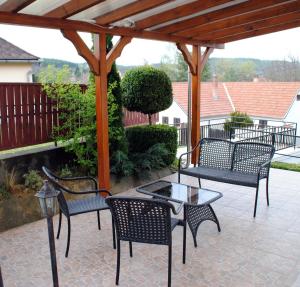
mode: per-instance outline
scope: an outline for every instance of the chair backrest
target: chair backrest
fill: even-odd
[[[198,160],[199,165],[213,168],[226,169],[231,169],[232,163],[232,159],[234,147],[234,143],[226,140],[214,138],[203,138],[200,143],[199,162]]]
[[[54,173],[44,166],[43,165],[42,169],[49,181],[58,192],[59,190],[59,193],[57,197],[60,208],[61,211],[67,216],[69,215],[69,211],[68,206],[66,200],[64,196],[64,192],[68,192],[69,190],[60,184],[59,185],[58,179],[59,181],[59,177],[54,174]]]
[[[131,197],[120,197],[114,196],[112,197],[106,198],[106,202],[110,208],[114,222],[115,221],[117,236],[119,240],[155,244],[168,245],[171,241],[171,204],[165,201],[154,199],[150,199]]]
[[[234,156],[233,160],[232,169],[235,171],[243,172],[244,173],[257,174],[260,166],[264,163],[272,159],[275,152],[275,148],[271,145],[267,144],[251,142],[241,142],[235,144]],[[262,168],[261,172],[260,177],[263,178],[267,176],[269,172],[270,165],[266,165],[268,166]]]

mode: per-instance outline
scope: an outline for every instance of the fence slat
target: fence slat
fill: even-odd
[[[7,108],[8,116],[9,134],[9,140],[11,145],[16,146],[16,135],[15,120],[14,101],[14,87],[12,86],[8,86],[6,92],[7,90]]]
[[[6,86],[1,86],[0,89],[0,101],[1,119],[1,135],[2,143],[1,148],[4,149],[9,147],[9,133],[8,128],[7,109],[6,88]]]

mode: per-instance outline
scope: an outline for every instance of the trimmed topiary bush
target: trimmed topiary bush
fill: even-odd
[[[123,105],[130,111],[134,111],[141,112],[148,115],[149,119],[149,123],[151,126],[151,115],[168,108],[171,106],[173,100],[172,91],[172,86],[171,81],[165,72],[162,71],[149,66],[135,68],[126,72],[121,82],[122,93],[123,99]]]
[[[166,125],[153,125],[149,126],[138,126],[127,128],[126,133],[127,138],[129,146],[129,153],[143,153],[147,151],[156,144],[165,144],[165,148],[168,150],[168,154],[164,156],[164,160],[167,165],[171,165],[174,161],[176,157],[177,147],[177,131],[175,127],[171,127]]]

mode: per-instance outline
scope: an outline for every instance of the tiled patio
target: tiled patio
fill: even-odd
[[[203,181],[204,187],[221,191],[224,197],[212,204],[220,221],[222,232],[218,233],[215,223],[207,222],[200,226],[198,234],[198,248],[194,248],[191,235],[188,230],[187,247],[187,261],[185,265],[181,264],[182,246],[182,227],[176,228],[173,234],[173,267],[172,286],[189,286],[193,287],[218,286],[242,287],[253,286],[300,286],[300,173],[272,169],[271,173],[270,188],[270,208],[266,205],[264,183],[261,187],[256,220],[252,218],[254,199],[254,189],[218,183]],[[66,222],[63,220],[61,239],[56,242],[60,283],[62,287],[88,287],[114,286],[116,259],[116,251],[112,249],[111,221],[109,212],[103,212],[102,217],[102,231],[97,230],[96,214],[83,215],[73,218],[70,254],[68,259],[63,257],[66,244]],[[0,257],[5,287],[52,287],[49,253],[45,221],[39,221],[0,234]],[[120,286],[167,286],[167,247],[139,244],[133,244],[134,257],[130,258],[127,244],[122,244]],[[184,178],[184,182],[196,185],[197,181]],[[168,179],[176,181],[176,175],[171,175]],[[136,193],[131,189],[130,194]],[[56,228],[58,217],[55,221]]]

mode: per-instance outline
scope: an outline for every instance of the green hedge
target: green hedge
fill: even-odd
[[[300,172],[300,164],[292,163],[278,162],[274,161],[276,162],[272,162],[271,167],[273,168],[287,170],[293,171]]]
[[[168,156],[165,157],[165,161],[167,165],[171,165],[174,161],[176,157],[177,147],[177,131],[175,127],[171,127],[166,125],[153,125],[149,126],[139,126],[131,127],[126,129],[126,134],[129,145],[129,153],[141,153],[146,152],[149,148],[158,143],[164,143],[168,151],[169,151]]]

